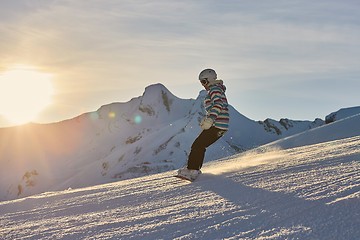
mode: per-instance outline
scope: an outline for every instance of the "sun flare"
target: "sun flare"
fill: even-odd
[[[4,72],[0,73],[0,114],[13,124],[23,124],[31,121],[47,106],[51,103],[51,97],[53,93],[52,78],[52,74],[41,72],[32,67],[20,65],[22,66],[15,66]]]

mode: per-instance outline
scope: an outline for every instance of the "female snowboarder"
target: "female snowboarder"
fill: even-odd
[[[227,98],[225,94],[226,88],[223,84],[223,81],[217,79],[217,73],[212,69],[206,69],[200,72],[199,77],[200,82],[207,91],[207,95],[204,101],[204,106],[206,111],[206,115],[200,123],[202,131],[192,144],[190,153],[188,159],[187,166],[178,170],[178,177],[184,178],[192,181],[196,179],[201,172],[200,170],[203,164],[206,148],[214,143],[225,134],[229,127],[229,115]]]

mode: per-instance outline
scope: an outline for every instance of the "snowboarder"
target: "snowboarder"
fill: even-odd
[[[229,115],[227,99],[225,93],[226,88],[223,84],[223,81],[217,79],[217,73],[212,69],[206,69],[200,72],[199,77],[200,82],[207,91],[207,95],[204,101],[204,106],[206,111],[206,115],[200,123],[202,131],[192,144],[190,153],[188,159],[187,166],[178,170],[178,177],[187,179],[191,181],[195,180],[201,172],[200,170],[203,164],[206,148],[214,143],[225,134],[229,126]]]

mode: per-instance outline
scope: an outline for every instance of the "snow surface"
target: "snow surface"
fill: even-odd
[[[174,171],[84,188],[55,192],[49,192],[15,200],[0,202],[0,239],[7,239],[325,239],[360,239],[360,114],[236,155],[205,164],[202,174],[197,181],[190,183],[173,177]]]

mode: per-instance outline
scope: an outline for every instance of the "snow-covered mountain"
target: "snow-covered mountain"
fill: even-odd
[[[18,127],[0,129],[0,163],[2,167],[0,171],[0,200],[13,199],[47,191],[59,190],[89,186],[157,173],[179,168],[185,165],[191,144],[200,131],[199,122],[205,114],[201,103],[207,92],[201,91],[197,99],[181,99],[175,96],[161,84],[155,84],[146,88],[144,94],[125,103],[114,103],[103,106],[97,111],[83,114],[73,119],[51,124],[30,124]],[[282,119],[278,122],[271,119],[258,122],[247,118],[230,106],[231,119],[229,132],[207,151],[206,162],[230,156],[243,151],[320,126],[324,125],[324,121],[320,119],[313,121],[295,121],[287,119]]]
[[[355,115],[254,149],[223,159],[206,163],[203,169],[203,174],[192,184],[173,177],[174,171],[151,175],[144,177],[78,189],[70,189],[58,192],[49,192],[21,199],[0,202],[0,239],[7,239],[178,239],[284,239],[351,240],[360,239],[360,124],[360,115]]]
[[[357,107],[343,108],[326,116],[325,118],[325,122],[328,123],[335,122],[335,121],[343,119],[349,117],[353,116],[360,113],[360,106]]]

